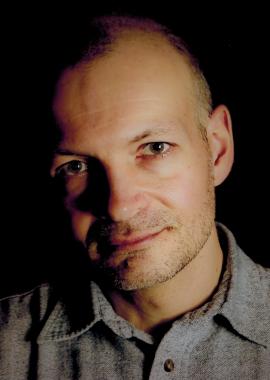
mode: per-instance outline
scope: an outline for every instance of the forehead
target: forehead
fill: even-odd
[[[56,90],[53,107],[57,121],[61,129],[65,134],[69,131],[78,131],[80,127],[88,128],[90,133],[93,128],[102,130],[109,128],[111,132],[114,125],[123,124],[133,130],[139,124],[147,123],[150,119],[155,123],[162,123],[162,119],[179,120],[185,124],[186,120],[194,117],[194,101],[193,80],[191,72],[184,58],[160,36],[146,34],[142,32],[127,33],[114,44],[111,52],[88,63],[81,63],[76,66],[65,71],[59,81]]]

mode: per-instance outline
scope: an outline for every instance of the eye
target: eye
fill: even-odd
[[[56,169],[55,174],[57,176],[63,176],[61,177],[72,176],[81,175],[85,173],[86,172],[88,168],[87,163],[84,162],[79,160],[72,160],[62,165]]]
[[[170,144],[163,142],[152,142],[146,144],[143,149],[142,152],[143,155],[162,155],[167,153],[171,147]]]

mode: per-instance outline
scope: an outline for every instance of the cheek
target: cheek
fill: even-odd
[[[69,203],[73,203],[74,202],[83,194],[86,189],[88,185],[89,181],[88,175],[84,174],[83,175],[73,176],[66,180],[65,184],[64,184],[67,202]]]
[[[195,210],[201,207],[202,203],[204,203],[209,191],[209,177],[207,165],[201,165],[190,164],[175,171],[173,175],[166,178],[166,180],[162,181],[158,187],[158,192],[160,195],[160,201],[169,208],[179,209],[188,211],[193,209]]]
[[[85,241],[89,228],[92,224],[94,222],[94,218],[89,214],[85,212],[79,211],[75,209],[71,208],[68,208],[68,212],[70,217],[71,225],[73,233],[75,239],[83,243],[85,243]]]

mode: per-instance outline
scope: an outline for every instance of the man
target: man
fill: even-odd
[[[69,216],[73,234],[87,254],[94,280],[83,291],[62,295],[46,284],[26,294],[1,300],[1,379],[161,379],[165,378],[182,379],[270,379],[270,326],[269,311],[270,288],[269,271],[252,262],[238,247],[231,232],[224,226],[215,223],[215,203],[214,188],[223,182],[229,173],[233,162],[233,143],[231,121],[228,109],[222,105],[212,110],[209,88],[196,62],[180,39],[155,22],[127,17],[113,17],[95,19],[95,37],[80,57],[66,67],[58,81],[53,102],[53,110],[60,137],[52,159],[51,175],[62,195],[63,204]]]

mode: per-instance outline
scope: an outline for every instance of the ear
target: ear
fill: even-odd
[[[216,187],[223,182],[231,171],[232,166],[234,158],[234,149],[232,129],[232,124],[230,115],[229,111],[226,106],[220,104],[212,113],[209,122],[207,132],[208,140],[212,156],[213,167],[214,173],[214,181]]]

